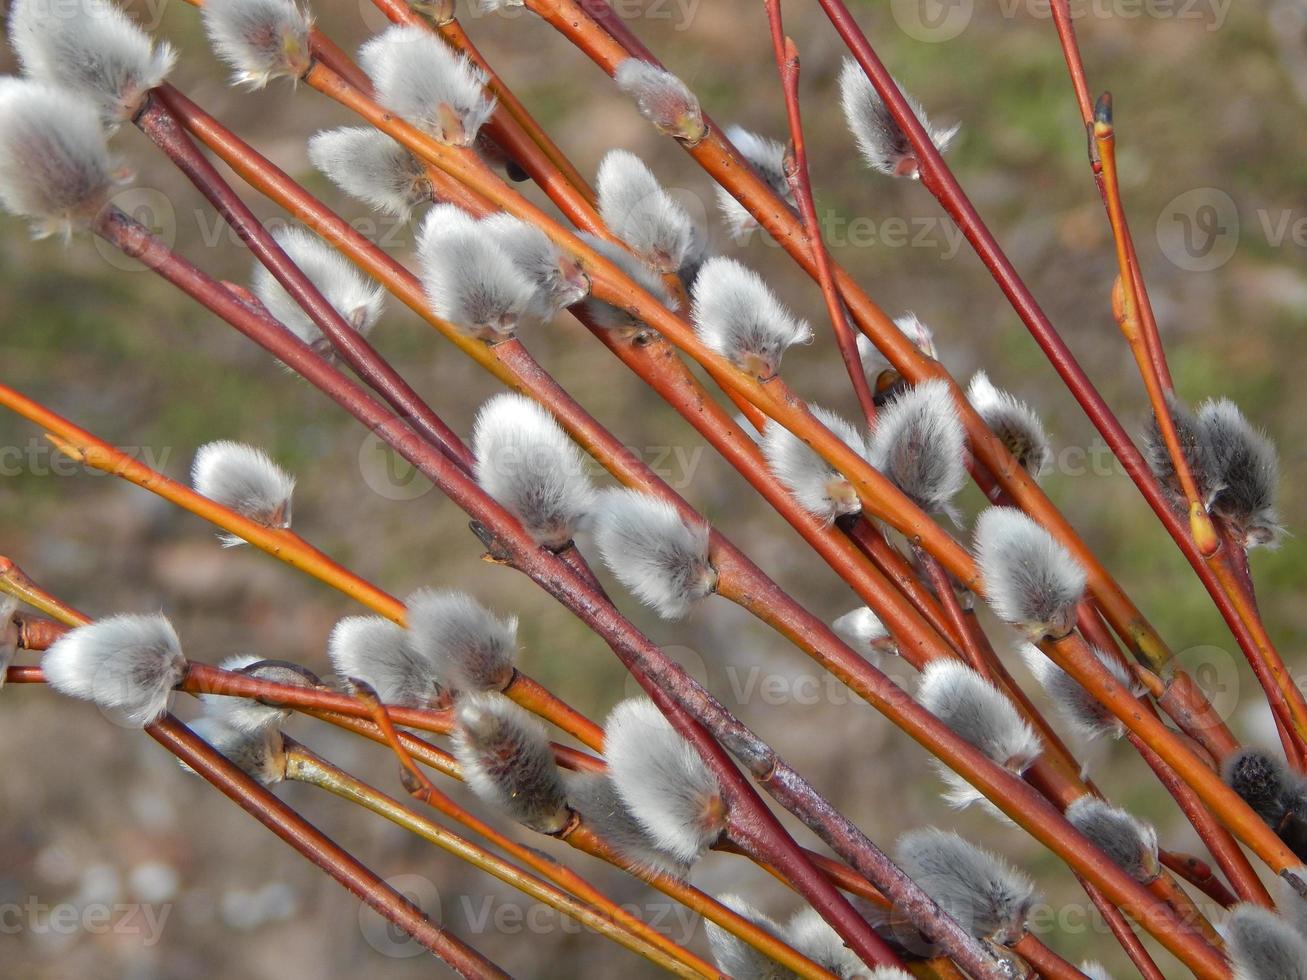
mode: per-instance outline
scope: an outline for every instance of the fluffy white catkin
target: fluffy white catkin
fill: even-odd
[[[300,269],[328,303],[355,330],[364,336],[372,330],[384,310],[384,290],[376,283],[366,278],[342,255],[308,230],[300,227],[288,227],[273,232],[273,237],[289,258]],[[334,347],[310,317],[261,262],[255,262],[252,273],[252,290],[269,313],[306,344],[335,360]]]
[[[1100,799],[1087,795],[1073,802],[1064,813],[1068,821],[1136,881],[1147,883],[1157,878],[1161,871],[1156,832],[1152,826],[1139,820],[1123,809],[1117,808]]]
[[[9,40],[26,75],[62,86],[95,102],[106,126],[116,126],[133,117],[141,107],[149,90],[161,84],[173,65],[176,53],[166,42],[156,46],[128,15],[106,0],[17,0],[9,6]]]
[[[1052,457],[1051,444],[1038,416],[1028,405],[1010,394],[995,387],[984,371],[977,371],[966,390],[968,399],[987,425],[1015,458],[1018,464],[1033,477],[1038,478],[1047,471]]]
[[[1278,480],[1278,455],[1274,446],[1264,434],[1253,427],[1234,403],[1225,398],[1204,403],[1198,410],[1198,424],[1204,452],[1218,478],[1220,487],[1211,502],[1211,511],[1231,523],[1246,548],[1261,545],[1272,547],[1277,545],[1284,533],[1275,505]]]
[[[546,409],[524,396],[506,393],[495,396],[483,405],[475,420],[471,444],[475,460],[475,475],[481,487],[514,515],[539,544],[556,549],[566,546],[593,508],[595,497],[581,452]]]
[[[196,492],[232,510],[254,522],[270,528],[287,528],[291,526],[294,478],[270,459],[263,451],[248,445],[225,440],[208,443],[198,448],[192,464],[191,483]],[[225,546],[239,545],[244,541],[235,535],[223,534],[219,536]]]
[[[845,58],[840,78],[841,100],[846,121],[868,166],[889,176],[919,177],[919,164],[909,140],[860,66],[852,58]],[[941,152],[947,150],[958,130],[958,125],[943,128],[930,122],[919,102],[899,87],[912,112],[925,128],[930,139]]]
[[[1234,906],[1223,928],[1232,965],[1234,980],[1307,980],[1307,940],[1287,921],[1269,910],[1255,905],[1245,903]]]
[[[328,653],[335,672],[348,678],[356,678],[368,684],[384,703],[405,707],[427,708],[441,701],[443,693],[434,665],[412,650],[407,631],[394,622],[378,616],[353,616],[338,620],[329,637]]]
[[[485,234],[472,218],[453,205],[443,204],[431,208],[418,231],[418,254],[423,284],[433,312],[480,339],[496,342],[513,335],[536,302],[536,290],[505,249],[492,237]]]
[[[312,64],[309,36],[312,18],[291,0],[206,0],[202,8],[205,29],[214,51],[232,69],[234,82],[255,89],[264,87],[271,80],[282,77],[300,79]]]
[[[733,978],[748,978],[752,980],[793,980],[797,975],[774,961],[720,926],[705,920],[705,929],[713,959],[723,974]],[[717,895],[717,901],[750,922],[776,937],[781,937],[781,927],[739,895],[733,894]]]
[[[543,833],[557,833],[568,823],[569,817],[564,786],[543,726],[532,716],[500,693],[484,692],[460,696],[456,704],[455,752],[467,784],[478,797],[504,811],[515,820]]]
[[[517,618],[500,619],[465,593],[449,590],[420,589],[406,599],[409,645],[416,654],[430,664],[444,687],[463,692],[503,689],[513,677],[516,642]]]
[[[731,361],[738,367],[760,378],[770,378],[778,371],[784,351],[794,344],[808,342],[813,337],[808,323],[797,319],[781,305],[761,277],[735,260],[724,257],[713,257],[703,264],[695,281],[692,299],[692,317],[696,333],[707,347]]]
[[[785,147],[779,142],[754,133],[739,126],[729,126],[725,132],[727,138],[773,191],[792,208],[797,206],[785,172]],[[723,187],[718,185],[715,189],[719,209],[733,238],[742,242],[750,232],[759,227],[753,215]]]
[[[563,309],[580,301],[589,293],[590,280],[576,259],[560,250],[539,228],[514,216],[501,212],[487,217],[478,222],[478,229],[491,236],[510,257],[523,275],[534,287],[536,300],[532,313],[540,320],[550,320]]]
[[[66,238],[93,219],[106,203],[112,184],[110,158],[98,114],[92,104],[58,87],[35,81],[0,78],[0,207],[12,214],[29,219],[32,235],[38,239],[60,233]]]
[[[1084,739],[1121,738],[1126,727],[1100,702],[1034,645],[1024,644],[1021,650],[1022,657],[1065,721]],[[1097,658],[1116,680],[1137,696],[1144,694],[1143,687],[1118,660],[1095,648],[1090,648]]]
[[[605,724],[604,755],[608,762],[610,778],[628,809],[659,847],[688,865],[696,862],[724,830],[726,812],[719,785],[693,747],[669,724],[651,701],[642,698],[624,700],[613,709]]]
[[[831,625],[833,630],[858,653],[874,661],[882,654],[898,654],[897,644],[879,617],[869,607],[859,607],[836,618]]]
[[[636,868],[684,879],[690,866],[679,858],[658,847],[650,835],[629,810],[607,772],[563,772],[569,805],[592,831]]]
[[[975,530],[975,549],[990,606],[999,617],[1010,624],[1023,630],[1034,640],[1064,636],[1074,627],[1076,606],[1084,593],[1086,577],[1084,569],[1052,535],[1024,513],[1010,507],[990,507],[979,516]]]
[[[959,419],[948,383],[938,378],[908,388],[886,404],[878,415],[868,449],[871,464],[925,511],[947,514],[957,520],[951,501],[967,482],[965,432]]]
[[[859,513],[862,508],[861,502],[850,482],[804,442],[780,424],[769,420],[763,430],[760,443],[769,468],[806,511],[829,524],[840,516]],[[810,406],[811,414],[859,456],[867,456],[867,449],[858,430],[842,418],[819,406]]]
[[[373,82],[377,101],[440,142],[456,146],[472,146],[481,127],[494,111],[496,101],[485,90],[486,75],[464,55],[455,51],[425,26],[403,26],[395,25],[365,43],[359,51],[359,61]]]
[[[259,734],[271,727],[279,727],[289,719],[291,712],[289,708],[266,703],[246,697],[234,697],[204,692],[200,697],[206,715],[215,718],[238,732],[249,734]],[[218,666],[224,670],[243,673],[260,680],[296,687],[312,687],[315,680],[308,671],[286,662],[265,660],[257,656],[242,654],[225,659]]]
[[[166,710],[171,692],[184,676],[188,666],[175,631],[164,615],[122,614],[102,619],[63,634],[47,651],[42,661],[46,681],[59,693],[96,703],[101,709],[119,712],[126,723],[140,728],[153,722]]]
[[[1034,885],[1025,875],[994,854],[976,847],[956,834],[932,827],[907,833],[899,840],[896,852],[898,864],[918,885],[964,928],[975,936],[1005,944],[1018,940],[1025,930],[1025,921],[1034,900]]]
[[[221,718],[206,716],[187,724],[191,731],[249,776],[265,786],[272,786],[284,780],[286,775],[286,758],[284,741],[281,732],[274,727],[253,732],[243,731],[229,725]],[[180,765],[186,772],[194,772],[184,762]]]
[[[627,250],[609,241],[587,233],[581,233],[579,237],[589,246],[614,263],[623,272],[670,310],[676,311],[680,305],[660,275]],[[640,337],[654,332],[649,327],[626,310],[591,297],[583,302],[584,313],[594,325],[603,329],[618,331],[625,336]]]
[[[672,504],[638,491],[613,489],[601,493],[596,506],[594,536],[604,562],[630,592],[664,618],[675,619],[685,616],[697,602],[710,595],[716,585],[716,572],[709,559],[709,528],[700,522],[687,523]]]
[[[432,190],[422,162],[404,147],[387,135],[369,127],[343,127],[316,133],[309,141],[308,152],[311,163],[343,192],[376,210],[406,220],[418,205],[432,200]]]
[[[640,112],[660,131],[692,144],[701,139],[706,130],[698,100],[679,78],[666,70],[632,57],[620,63],[615,70],[614,79],[621,90],[633,98]]]
[[[689,257],[695,238],[693,223],[683,208],[663,189],[652,172],[639,157],[625,150],[612,150],[601,160],[596,179],[596,193],[600,216],[611,232],[625,243],[647,264],[659,273],[673,273],[681,269]]]

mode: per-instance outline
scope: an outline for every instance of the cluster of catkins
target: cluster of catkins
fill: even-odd
[[[459,592],[420,590],[407,598],[405,625],[378,617],[348,616],[332,630],[328,652],[340,686],[365,685],[389,705],[454,709],[454,747],[466,783],[480,799],[535,831],[558,835],[580,818],[630,866],[645,873],[681,876],[728,832],[730,815],[716,778],[649,700],[627,700],[613,708],[605,727],[603,773],[563,772],[541,725],[502,693],[515,677],[516,626]],[[0,204],[46,234],[92,223],[113,184],[105,134],[136,115],[175,60],[167,44],[155,46],[115,6],[83,0],[78,18],[55,17],[55,0],[15,0],[8,31],[26,78],[0,80]],[[586,272],[539,228],[501,212],[478,218],[436,197],[424,165],[391,138],[365,126],[321,132],[308,143],[309,159],[347,195],[401,219],[426,206],[416,237],[421,276],[433,312],[474,336],[493,343],[569,309],[592,325],[642,336],[649,329],[627,311],[592,298]],[[595,488],[578,449],[549,413],[527,398],[505,393],[483,405],[471,436],[477,481],[545,547],[561,550],[588,536],[622,586],[665,618],[688,616],[717,586],[710,529],[663,500],[635,490]],[[692,323],[704,345],[760,379],[776,375],[786,349],[813,336],[755,273],[731,257],[710,254],[707,235],[637,156],[614,149],[598,165],[598,211],[613,239],[582,237],[669,309],[687,294]],[[861,336],[859,350],[880,411],[870,432],[816,406],[812,414],[923,510],[964,523],[953,501],[966,482],[967,442],[947,385],[939,380],[909,386]],[[68,632],[42,662],[50,685],[144,726],[160,716],[188,668],[177,634],[164,616],[121,615]],[[423,29],[396,26],[367,42],[358,55],[381,104],[431,137],[452,146],[493,150],[479,132],[496,105],[480,69]],[[990,507],[974,523],[975,551],[992,611],[1035,643],[1068,634],[1085,588],[1085,572],[1048,532],[1014,508]],[[1251,546],[1277,541],[1275,451],[1228,401],[1175,412],[1184,447],[1206,503]],[[927,828],[903,836],[895,854],[903,870],[975,936],[1005,944],[1023,936],[1035,889],[1022,873],[953,834]],[[989,759],[1019,775],[1041,754],[1041,740],[1002,691],[960,661],[930,663],[915,692],[920,703]],[[308,71],[310,18],[289,0],[207,0],[202,14],[210,41],[241,83],[255,87]],[[192,467],[195,490],[268,527],[289,528],[294,480],[258,449],[218,441],[201,448]],[[267,785],[285,777],[282,707],[205,694],[196,732]],[[827,524],[861,512],[861,500],[848,480],[787,429],[770,422],[756,435],[771,471],[803,509]],[[1226,762],[1225,779],[1300,855],[1307,852],[1307,784],[1272,757],[1251,749]],[[367,334],[382,316],[382,292],[315,235],[292,227],[277,242],[355,331]],[[1227,920],[1229,949],[1239,977],[1268,980],[1305,976],[1307,944],[1293,922],[1242,905]],[[867,164],[886,175],[916,177],[913,149],[860,69],[849,61],[840,80],[846,118]],[[1067,810],[1068,819],[1138,882],[1161,874],[1154,829],[1097,797],[1084,796]],[[659,128],[693,144],[705,131],[697,100],[674,75],[634,58],[618,67],[617,82]],[[970,402],[1033,478],[1053,459],[1048,436],[1034,411],[978,373],[967,391]],[[724,902],[841,977],[893,978],[899,971],[867,971],[811,908],[780,926],[734,895]],[[1120,737],[1122,725],[1079,685],[1030,646],[1027,663],[1071,728],[1085,738]],[[287,329],[328,357],[331,346],[293,298],[259,265],[251,282],[257,299]],[[792,205],[782,144],[735,127],[727,134],[759,176]],[[833,621],[835,631],[868,659],[896,653],[895,639],[870,609],[858,607]],[[711,927],[712,948],[723,970],[738,978],[788,975],[727,932]],[[282,683],[317,687],[325,682],[294,665],[242,655],[222,667]],[[918,952],[930,944],[869,907],[868,919],[900,948]],[[719,188],[720,208],[732,236],[757,226],[738,201]],[[938,353],[930,330],[909,313],[897,325],[926,355]],[[942,764],[949,802],[965,807],[982,797]],[[1164,449],[1156,434],[1146,440],[1154,470],[1181,499]],[[946,149],[957,129],[935,126],[911,103],[938,148]],[[1134,683],[1123,665],[1099,651],[1102,664],[1127,688]]]

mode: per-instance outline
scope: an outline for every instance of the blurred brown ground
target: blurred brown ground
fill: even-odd
[[[196,779],[184,777],[153,742],[37,688],[8,688],[0,696],[0,976],[19,978],[413,978],[441,971],[359,914],[359,906]],[[0,378],[122,446],[145,447],[170,475],[183,479],[197,444],[230,437],[262,445],[298,474],[297,529],[325,550],[400,596],[420,585],[463,587],[497,609],[521,615],[524,667],[597,719],[631,688],[599,642],[523,580],[484,563],[456,508],[384,458],[345,417],[234,333],[143,273],[123,273],[88,241],[30,243],[20,222],[5,219],[0,244]],[[1280,444],[1283,517],[1292,531],[1304,525],[1303,313],[1307,298],[1306,12],[1300,0],[1232,4],[1101,1],[1077,22],[1092,86],[1114,90],[1127,204],[1179,387],[1187,398],[1230,395]],[[1105,453],[976,258],[947,238],[942,214],[920,187],[867,174],[844,131],[835,86],[841,50],[815,5],[787,4],[787,26],[803,54],[803,99],[819,206],[840,259],[890,312],[912,309],[936,329],[944,362],[962,376],[979,366],[1040,409],[1063,454],[1047,488],[1252,742],[1270,738],[1256,687],[1198,584]],[[1059,49],[1044,3],[954,3],[971,17],[956,38],[932,43],[912,28],[916,0],[855,4],[861,22],[889,66],[937,119],[964,123],[950,159],[973,199],[1083,363],[1133,432],[1145,416],[1141,387],[1107,309],[1114,260]],[[338,596],[247,550],[220,551],[207,527],[133,488],[55,469],[34,428],[1,415],[0,550],[87,613],[166,610],[199,661],[250,651],[326,669],[324,642],[335,618],[358,611]],[[975,814],[945,811],[922,751],[812,675],[796,653],[721,602],[673,626],[624,601],[634,619],[691,666],[874,839],[888,845],[904,830],[930,823],[956,827],[1029,869],[1050,903],[1048,940],[1070,958],[1096,955],[1129,976],[1068,875],[1022,835]],[[572,324],[561,323],[523,339],[564,384],[813,610],[834,616],[854,601],[681,422]],[[384,875],[394,875],[449,926],[516,975],[543,978],[653,976],[647,966],[395,831],[295,786],[283,795]],[[530,16],[467,15],[466,26],[486,55],[586,173],[615,145],[637,151],[713,223],[715,245],[734,254],[717,221],[710,185],[686,157],[652,131],[598,71]],[[785,127],[760,3],[626,0],[632,27],[698,92],[711,115],[781,138]],[[371,221],[307,166],[303,143],[315,130],[352,121],[312,91],[280,85],[250,96],[228,88],[186,3],[138,2],[132,10],[183,51],[174,81],[347,215]],[[134,130],[115,141],[136,176],[132,202],[175,230],[177,246],[218,276],[244,281],[250,257]],[[496,386],[397,306],[375,334],[379,346],[460,432]],[[740,254],[817,326],[818,341],[787,358],[786,378],[813,401],[853,411],[817,291],[770,245],[756,241]],[[1281,551],[1254,557],[1265,618],[1295,670],[1307,632],[1301,539],[1290,537]],[[1113,798],[1156,821],[1167,846],[1198,847],[1127,749],[1100,749],[1094,771]],[[739,890],[777,917],[793,911],[793,898],[734,859],[709,858],[694,881],[710,891]],[[401,792],[385,755],[301,723],[294,734],[392,792]],[[703,951],[703,933],[630,880],[584,863],[597,881]],[[383,24],[367,0],[318,9],[321,26],[349,49]],[[1223,194],[1237,211],[1237,245],[1219,269],[1189,271],[1230,244],[1231,217],[1209,209]],[[407,258],[412,229],[373,225],[386,245]],[[158,932],[120,907],[142,903],[164,920]],[[1209,240],[1184,253],[1184,213]],[[51,928],[40,908],[70,908],[73,925]],[[93,928],[87,909],[113,909],[113,928]]]

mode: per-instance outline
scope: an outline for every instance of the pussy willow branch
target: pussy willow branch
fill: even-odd
[[[838,33],[876,88],[912,144],[919,162],[922,181],[945,207],[981,257],[1053,365],[1193,567],[1250,661],[1265,656],[1257,637],[1173,509],[1135,446],[1074,358],[969,201],[945,161],[904,100],[900,91],[841,0],[819,0]],[[1295,732],[1300,739],[1307,737],[1307,702],[1300,691],[1282,691],[1293,717]],[[1164,661],[1147,658],[1149,666],[1165,678]]]
[[[239,302],[228,290],[167,249],[152,234],[114,207],[103,212],[94,231],[172,282],[291,367],[384,439],[484,527],[493,529],[506,557],[605,639],[676,728],[694,745],[721,783],[737,831],[758,856],[782,869],[804,896],[867,962],[895,963],[897,958],[808,860],[710,735],[667,692],[670,677],[687,677],[556,555],[538,548],[516,521],[442,454],[432,449],[354,384],[324,362],[283,327]],[[810,816],[823,826],[849,827],[838,815],[819,808]],[[987,961],[982,951],[976,959],[981,966]],[[803,783],[813,801],[820,799]]]
[[[323,296],[319,290],[296,265],[197,148],[162,101],[150,97],[134,122],[198,189],[324,335],[355,372],[422,435],[464,469],[471,469],[471,456],[460,452],[460,442],[422,399]]]
[[[509,977],[470,947],[433,924],[406,899],[305,820],[299,814],[229,762],[169,714],[145,728],[148,734],[335,880],[470,980],[491,977]],[[53,615],[70,626],[86,626],[90,619],[34,585],[27,593],[47,606]]]
[[[1167,686],[1162,705],[1172,716],[1213,715],[1201,691],[1191,683],[1174,684],[1188,677],[1175,666],[1166,645],[1064,518],[980,418],[947,372],[936,362],[922,354],[837,265],[834,270],[844,299],[857,324],[905,377],[914,382],[936,377],[946,381],[954,392],[956,406],[971,441],[973,452],[996,476],[1009,494],[1068,548],[1086,570],[1091,589],[1121,636],[1141,660],[1158,672]],[[768,185],[762,182],[715,125],[705,116],[708,134],[692,146],[681,142],[682,147],[743,205],[809,275],[817,273],[801,224]],[[571,0],[529,0],[528,6],[562,33],[610,75],[626,57],[626,50]],[[858,458],[831,456],[843,447],[810,418],[803,419],[805,438],[825,458],[848,477],[854,471],[865,474]],[[905,532],[909,537],[927,536],[932,525],[927,522]],[[939,557],[942,542],[935,538],[928,549]],[[589,7],[603,8],[603,0],[592,0]],[[686,351],[683,334],[676,345]],[[873,513],[884,516],[863,497]],[[981,480],[980,468],[973,468],[973,475]],[[654,325],[665,331],[666,321]],[[780,419],[794,432],[793,423]]]
[[[1134,354],[1168,451],[1187,500],[1195,544],[1256,643],[1256,654],[1247,658],[1279,722],[1287,756],[1292,759],[1300,756],[1305,744],[1303,719],[1307,719],[1307,703],[1273,644],[1247,590],[1231,567],[1237,556],[1213,525],[1192,477],[1158,373],[1147,352],[1148,339],[1141,325],[1141,295],[1144,291],[1141,274],[1132,290],[1124,285],[1138,269],[1131,270],[1130,236],[1120,191],[1110,97],[1106,94],[1099,102],[1092,131],[1101,170],[1101,179],[1116,247],[1119,273],[1113,296],[1114,311]]]
[[[941,364],[923,355],[838,264],[833,264],[836,280],[853,320],[904,377],[914,383],[937,378],[949,384],[976,457],[986,465],[1013,499],[1060,540],[1086,569],[1092,590],[1126,642],[1157,669],[1170,659],[1164,643],[1058,510],[986,425]],[[816,277],[816,265],[800,220],[755,172],[705,113],[706,136],[692,146],[681,141],[682,148],[717,182],[730,192],[808,275]],[[527,5],[611,76],[628,53],[593,20],[587,10],[606,7],[604,0],[588,0],[585,9],[572,0],[528,0]]]
[[[834,280],[829,254],[822,236],[811,187],[804,133],[801,118],[798,89],[800,72],[799,53],[792,40],[785,36],[779,0],[765,0],[774,54],[785,102],[790,136],[790,147],[786,162],[787,179],[797,202],[810,249],[814,256],[820,287],[841,356],[863,414],[869,425],[874,425],[876,410],[853,331],[850,326]]]
[[[165,476],[16,391],[0,383],[0,404],[43,428],[56,447],[71,458],[139,486],[231,533],[278,559],[332,587],[380,615],[402,626],[406,625],[406,609],[401,601],[327,557],[290,529],[272,528],[251,520]],[[602,748],[602,730],[516,667],[503,693],[578,739],[583,744],[594,749]]]
[[[352,776],[287,737],[286,754],[286,778],[313,785],[375,813],[532,898],[568,916],[676,976],[718,978],[719,970],[643,924],[638,934],[630,923],[639,921],[609,901],[607,907],[595,907],[526,872],[429,819],[408,810],[400,802]]]
[[[228,761],[169,714],[145,729],[151,737],[261,823],[378,913],[470,980],[509,979],[509,975],[466,944],[431,922],[410,900],[401,895],[287,805]]]

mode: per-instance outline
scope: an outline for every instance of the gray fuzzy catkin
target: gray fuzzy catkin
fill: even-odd
[[[665,619],[678,619],[688,614],[696,603],[710,595],[716,584],[716,572],[709,559],[709,528],[698,521],[687,522],[671,503],[636,490],[615,489],[601,492],[595,510],[594,537],[605,564],[633,595]]]
[[[393,25],[360,47],[359,61],[373,83],[378,102],[441,143],[463,147],[473,144],[481,127],[493,113],[497,101],[485,89],[487,75],[466,56],[454,50],[427,27]]]
[[[14,0],[10,7],[8,28],[10,43],[26,75],[54,83],[95,101],[105,126],[114,127],[132,118],[140,109],[150,89],[162,83],[175,62],[175,51],[165,42],[155,46],[147,34],[120,9],[104,0]]]
[[[652,172],[639,157],[625,150],[610,150],[601,162],[596,177],[596,191],[599,214],[609,230],[655,271],[666,274],[679,271],[689,258],[695,238],[693,223],[688,214],[662,187]]]
[[[968,400],[984,421],[1024,470],[1037,480],[1048,470],[1052,457],[1052,447],[1039,417],[1027,404],[993,385],[984,371],[978,371],[972,378],[967,391]]]
[[[316,133],[307,144],[310,162],[343,192],[377,211],[406,220],[417,206],[432,201],[432,190],[422,162],[403,146],[389,136],[369,127],[342,127]]]
[[[979,516],[974,533],[976,558],[980,567],[989,604],[996,614],[1006,622],[1023,630],[1034,640],[1065,636],[1074,626],[1077,605],[1084,593],[1086,578],[1085,570],[1050,533],[1022,512],[1010,507],[990,507]]]
[[[662,133],[693,142],[701,138],[705,128],[698,100],[678,77],[665,69],[636,58],[631,58],[618,63],[613,77],[620,89],[632,98],[641,114]]]
[[[870,463],[924,511],[947,514],[957,520],[951,501],[967,482],[966,459],[966,438],[948,383],[938,378],[909,387],[885,406],[879,414],[869,442],[868,453]]]
[[[777,422],[769,420],[764,427],[760,443],[769,468],[805,511],[828,524],[841,516],[859,513],[863,506],[850,482],[803,441]],[[824,408],[809,405],[812,415],[848,447],[860,456],[866,457],[867,451],[860,432],[845,420]]]
[[[284,780],[286,775],[286,760],[284,740],[280,731],[274,726],[250,732],[237,729],[219,717],[205,716],[187,724],[191,731],[243,772],[264,786],[272,786]],[[193,772],[187,764],[180,763],[184,771]]]
[[[67,237],[90,222],[107,202],[112,183],[112,165],[100,120],[92,104],[56,86],[24,79],[0,78],[0,206],[7,212],[28,219],[33,237],[42,238],[57,234]]]
[[[443,691],[434,665],[411,649],[408,631],[393,622],[380,616],[351,616],[339,620],[331,632],[328,643],[328,653],[335,672],[347,678],[357,678],[370,686],[384,703],[402,707],[427,708],[441,700]]]
[[[859,607],[836,618],[831,624],[832,629],[854,650],[875,663],[881,654],[898,654],[897,643],[878,616],[869,607]]]
[[[858,63],[850,58],[845,58],[840,77],[841,102],[846,121],[868,166],[886,175],[919,178],[919,169],[915,154],[907,137]],[[960,126],[942,127],[931,123],[919,102],[899,86],[909,107],[940,152],[947,151]]]
[[[321,295],[349,326],[361,335],[369,334],[383,313],[385,293],[381,286],[363,276],[344,256],[308,230],[300,227],[288,227],[272,232],[275,241]],[[255,262],[251,276],[252,290],[270,314],[302,341],[335,362],[337,355],[334,347],[310,316],[261,262]]]
[[[794,980],[798,975],[774,961],[720,926],[705,919],[705,929],[713,959],[723,974],[738,980]],[[741,896],[734,894],[721,894],[716,897],[718,902],[768,933],[779,938],[783,931],[777,923],[762,913]]]
[[[270,727],[279,727],[289,719],[291,712],[289,708],[245,697],[236,697],[204,692],[200,697],[206,715],[222,722],[239,732],[250,734],[260,733]],[[283,662],[271,661],[252,655],[243,654],[227,658],[218,665],[223,670],[243,673],[260,680],[298,687],[312,687],[313,681],[308,672]]]
[[[1229,521],[1247,549],[1257,545],[1276,547],[1284,533],[1275,504],[1278,487],[1278,455],[1274,446],[1264,434],[1253,427],[1234,403],[1226,399],[1207,401],[1199,408],[1198,422],[1203,448],[1221,485],[1211,501],[1211,512]]]
[[[578,236],[591,248],[616,265],[621,271],[654,297],[663,306],[672,311],[677,311],[680,305],[660,275],[620,245],[587,233],[582,233]],[[618,331],[625,335],[640,336],[654,331],[626,310],[590,296],[582,303],[584,314],[590,322],[602,329]]]
[[[517,617],[501,619],[465,593],[452,590],[420,589],[406,599],[409,645],[418,656],[430,663],[443,686],[462,693],[502,690],[512,680],[517,642]]]
[[[485,491],[512,513],[539,544],[555,549],[565,546],[594,508],[595,494],[580,450],[546,409],[524,396],[506,393],[492,397],[477,413],[471,441],[477,481]]]
[[[1024,644],[1021,650],[1022,657],[1063,718],[1083,739],[1120,738],[1126,730],[1124,724],[1102,703],[1040,650],[1032,644]],[[1144,693],[1143,687],[1122,663],[1097,648],[1091,648],[1091,652],[1119,683],[1137,697]]]
[[[500,693],[484,692],[460,695],[456,703],[456,727],[454,735],[454,750],[468,785],[479,798],[503,811],[515,820],[542,833],[557,833],[567,825],[570,815],[566,802],[566,792],[543,726],[533,717]]]
[[[221,440],[204,444],[197,451],[192,464],[191,483],[196,492],[256,523],[273,529],[282,529],[291,527],[294,478],[274,462],[261,449],[232,441]],[[226,547],[242,544],[244,540],[230,533],[218,535]]]
[[[491,236],[485,234],[470,217],[453,205],[444,204],[433,207],[424,218],[417,235],[419,264],[424,289],[434,313],[480,339],[495,342],[513,335],[536,304],[536,289],[505,249]]]
[[[649,699],[635,698],[618,703],[605,722],[604,754],[609,764],[609,774],[624,804],[658,847],[686,865],[694,864],[717,839],[725,826],[725,807],[717,781],[693,747],[671,726]]]
[[[518,269],[534,287],[535,304],[531,312],[537,319],[548,321],[565,308],[580,302],[589,292],[590,282],[577,260],[559,249],[541,229],[512,215],[501,212],[484,218],[478,222],[478,228],[493,238],[515,263]]]
[[[897,862],[902,870],[964,928],[977,938],[991,939],[1002,944],[1016,941],[1025,932],[1025,921],[1034,900],[1034,886],[1028,878],[1001,858],[970,843],[956,834],[932,828],[907,833],[897,842]]]
[[[1289,922],[1267,909],[1249,903],[1242,903],[1233,907],[1223,927],[1235,980],[1307,980],[1307,941]]]
[[[797,319],[782,305],[759,275],[733,259],[715,256],[704,263],[695,282],[692,299],[692,319],[697,334],[705,346],[729,360],[741,369],[762,378],[770,378],[778,370],[785,350],[797,343],[806,343],[813,337],[808,323]]]
[[[271,80],[282,77],[299,79],[311,66],[310,39],[311,17],[291,0],[206,0],[202,8],[203,22],[209,41],[215,52],[233,70],[233,82],[254,89],[262,88]]]
[[[1093,796],[1085,795],[1073,802],[1064,813],[1068,821],[1124,871],[1137,881],[1147,883],[1157,878],[1161,870],[1156,832],[1152,826],[1139,820],[1127,812]]]
[[[790,186],[785,171],[785,146],[779,142],[737,126],[730,126],[725,131],[726,138],[739,152],[774,193],[793,209],[797,207],[793,190]],[[715,187],[718,207],[733,239],[741,241],[753,230],[759,227],[755,217],[724,187],[719,185]]]
[[[569,806],[592,831],[617,852],[619,856],[641,871],[683,878],[688,874],[689,866],[685,861],[659,847],[627,807],[607,772],[563,772]]]
[[[184,677],[188,666],[176,633],[169,621],[162,615],[123,614],[107,617],[65,633],[51,645],[41,661],[45,679],[60,694],[94,702],[102,709],[120,713],[127,725],[141,728],[153,722],[166,710],[173,689]]]

